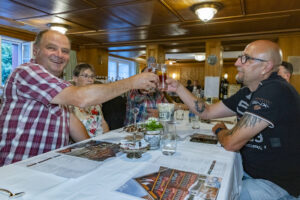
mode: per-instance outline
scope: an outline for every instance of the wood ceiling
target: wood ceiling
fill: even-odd
[[[190,8],[195,4],[208,1],[202,0],[0,0],[0,28],[7,26],[35,33],[48,28],[46,24],[51,23],[63,23],[72,27],[68,32],[73,44],[95,46],[103,48],[108,48],[110,53],[126,57],[135,57],[142,54],[148,44],[162,44],[168,53],[178,53],[205,52],[205,39],[221,39],[225,51],[242,50],[246,44],[255,39],[267,38],[276,41],[279,34],[300,33],[300,0],[214,0],[223,4],[223,8],[217,13],[214,19],[207,23],[201,22]]]

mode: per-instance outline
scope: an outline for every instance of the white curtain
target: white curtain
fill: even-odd
[[[72,79],[72,77],[73,71],[75,67],[77,64],[77,62],[76,51],[71,50],[70,53],[70,58],[69,62],[65,68],[64,70],[63,79],[68,81]]]

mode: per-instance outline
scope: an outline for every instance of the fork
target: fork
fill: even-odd
[[[0,188],[0,192],[4,192],[8,194],[9,195],[9,199],[11,199],[23,196],[25,193],[25,192],[12,193],[12,192],[6,189]]]

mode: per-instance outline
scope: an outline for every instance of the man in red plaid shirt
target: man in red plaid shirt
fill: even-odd
[[[15,162],[49,151],[56,149],[68,144],[70,135],[75,141],[81,141],[89,137],[84,127],[76,117],[68,111],[67,105],[71,105],[82,107],[100,104],[121,94],[131,89],[146,89],[155,88],[159,78],[154,73],[145,73],[133,76],[127,79],[108,84],[97,84],[84,87],[79,87],[73,86],[67,82],[58,78],[62,73],[64,68],[69,61],[70,43],[69,39],[64,35],[56,31],[52,31],[46,30],[39,33],[34,44],[33,52],[35,59],[16,68],[14,72],[9,77],[4,87],[3,100],[0,110],[0,166]]]

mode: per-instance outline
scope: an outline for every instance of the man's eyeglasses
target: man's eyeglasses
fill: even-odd
[[[82,75],[78,75],[86,79],[90,78],[91,79],[95,79],[95,75],[93,75],[81,74]]]
[[[259,59],[260,58],[255,58],[245,54],[246,55],[241,55],[237,57],[241,60],[242,65],[243,64],[244,64],[249,60],[254,60],[262,62],[269,62],[267,60]]]

